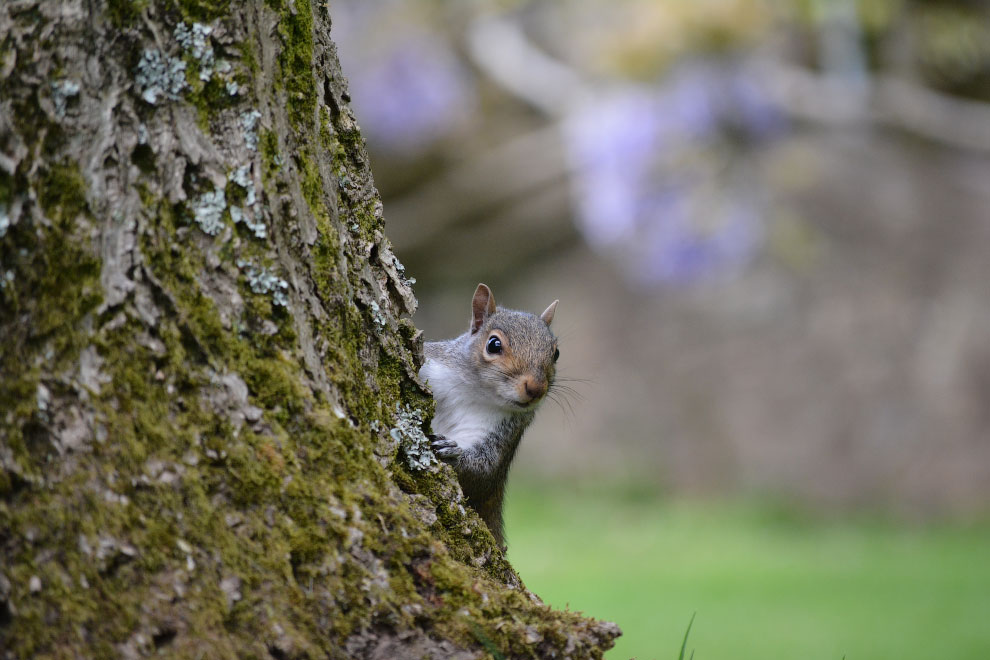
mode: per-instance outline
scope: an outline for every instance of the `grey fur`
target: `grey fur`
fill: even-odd
[[[479,513],[500,546],[504,548],[504,526],[502,512],[505,486],[511,464],[524,431],[532,421],[543,397],[524,405],[512,399],[512,393],[523,376],[545,381],[548,392],[554,381],[557,340],[546,323],[536,315],[515,310],[497,309],[494,313],[486,316],[476,332],[468,332],[446,341],[425,344],[426,363],[420,372],[433,386],[438,419],[462,412],[451,408],[461,406],[469,408],[480,401],[491,406],[491,411],[472,417],[486,422],[483,438],[462,448],[456,440],[440,435],[433,436],[432,447],[439,458],[454,467],[469,505]],[[487,362],[483,355],[485,345],[494,330],[505,338],[507,358],[502,364]]]
[[[489,433],[483,442],[463,452],[443,436],[435,436],[432,445],[439,458],[454,468],[469,505],[478,512],[501,547],[505,548],[503,509],[504,491],[511,463],[524,431],[534,417],[534,412],[513,416],[504,420]]]

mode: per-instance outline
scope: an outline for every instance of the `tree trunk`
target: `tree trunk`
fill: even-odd
[[[187,0],[4,0],[0,5],[0,583],[0,658],[169,656],[207,658],[600,657],[618,633],[616,626],[549,609],[524,588],[477,516],[465,508],[452,471],[434,461],[422,432],[429,422],[431,400],[415,377],[421,358],[421,337],[407,317],[416,306],[412,290],[383,233],[382,211],[332,43],[327,5],[309,0],[246,2]]]

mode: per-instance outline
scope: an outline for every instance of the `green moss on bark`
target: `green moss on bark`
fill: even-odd
[[[91,254],[86,238],[76,228],[77,221],[88,214],[84,183],[76,166],[62,162],[38,173],[35,182],[26,184],[34,189],[45,220],[37,225],[25,217],[0,240],[0,263],[4,263],[4,286],[0,287],[3,364],[0,368],[0,409],[7,412],[5,440],[17,467],[16,474],[6,474],[0,488],[9,492],[16,480],[40,479],[44,472],[44,464],[37,456],[48,444],[41,440],[50,421],[46,414],[46,399],[61,394],[66,385],[53,379],[53,375],[73,362],[86,341],[83,324],[101,300],[99,281],[100,261]]]
[[[187,56],[183,59],[186,63],[186,81],[189,86],[185,93],[186,97],[197,110],[197,116],[200,129],[207,133],[210,129],[210,121],[213,116],[225,109],[237,107],[243,102],[239,96],[230,94],[224,81],[215,76],[211,76],[208,80],[204,81],[200,79],[201,66],[193,56]]]
[[[178,6],[184,19],[197,22],[206,23],[229,15],[230,11],[230,0],[177,0]],[[116,0],[119,2],[124,0]]]
[[[119,28],[128,27],[135,23],[139,18],[141,13],[148,5],[148,0],[107,0],[107,14],[113,24]]]
[[[7,453],[0,483],[0,517],[5,534],[30,539],[30,544],[45,548],[58,530],[76,524],[74,511],[61,508],[54,489],[39,489],[31,485],[52,479],[52,461],[59,451],[50,435],[52,402],[64,397],[75,397],[74,386],[68,375],[86,341],[87,324],[101,299],[99,283],[100,263],[90,252],[88,238],[76,228],[89,214],[83,179],[74,164],[60,161],[24,183],[34,189],[45,221],[37,225],[25,218],[2,239],[3,263],[13,272],[13,280],[4,287],[1,318],[4,356],[0,368],[0,410],[5,411],[3,443]],[[54,550],[38,555],[27,548],[20,554],[6,558],[7,576],[19,598],[16,608],[19,621],[29,633],[15,638],[27,658],[56,636],[68,634],[47,624],[54,612],[82,613],[89,598],[76,589],[74,569],[81,568],[73,545],[67,552],[55,543]],[[59,487],[72,488],[83,480],[80,474],[62,482]],[[32,582],[44,595],[31,596]],[[84,498],[77,498],[75,505],[84,506]],[[19,506],[29,497],[32,506]]]
[[[278,30],[283,42],[283,48],[279,55],[279,61],[281,76],[279,83],[284,89],[286,97],[288,116],[293,127],[297,129],[311,125],[315,119],[317,97],[313,67],[313,16],[309,0],[267,0],[267,4],[280,15]]]

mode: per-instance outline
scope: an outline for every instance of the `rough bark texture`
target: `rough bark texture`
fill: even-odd
[[[408,318],[416,301],[384,234],[381,207],[330,37],[328,6],[303,0],[234,3],[198,0],[9,0],[0,4],[0,580],[0,654],[4,657],[138,657],[162,652],[175,657],[374,658],[423,657],[600,657],[619,631],[612,625],[549,609],[524,588],[476,515],[465,509],[451,469],[436,464],[423,444],[431,403],[415,376],[421,356],[420,338]]]

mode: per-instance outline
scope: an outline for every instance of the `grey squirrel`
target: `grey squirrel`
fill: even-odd
[[[496,307],[493,295],[485,284],[478,284],[472,300],[472,315],[469,331],[453,339],[425,344],[425,362],[418,374],[432,390],[436,405],[432,426],[432,447],[439,458],[453,467],[470,506],[476,510],[489,528],[500,548],[505,549],[502,511],[505,485],[510,465],[523,433],[534,418],[536,410],[553,384],[559,355],[558,341],[549,328],[557,305],[557,299],[540,315]]]

